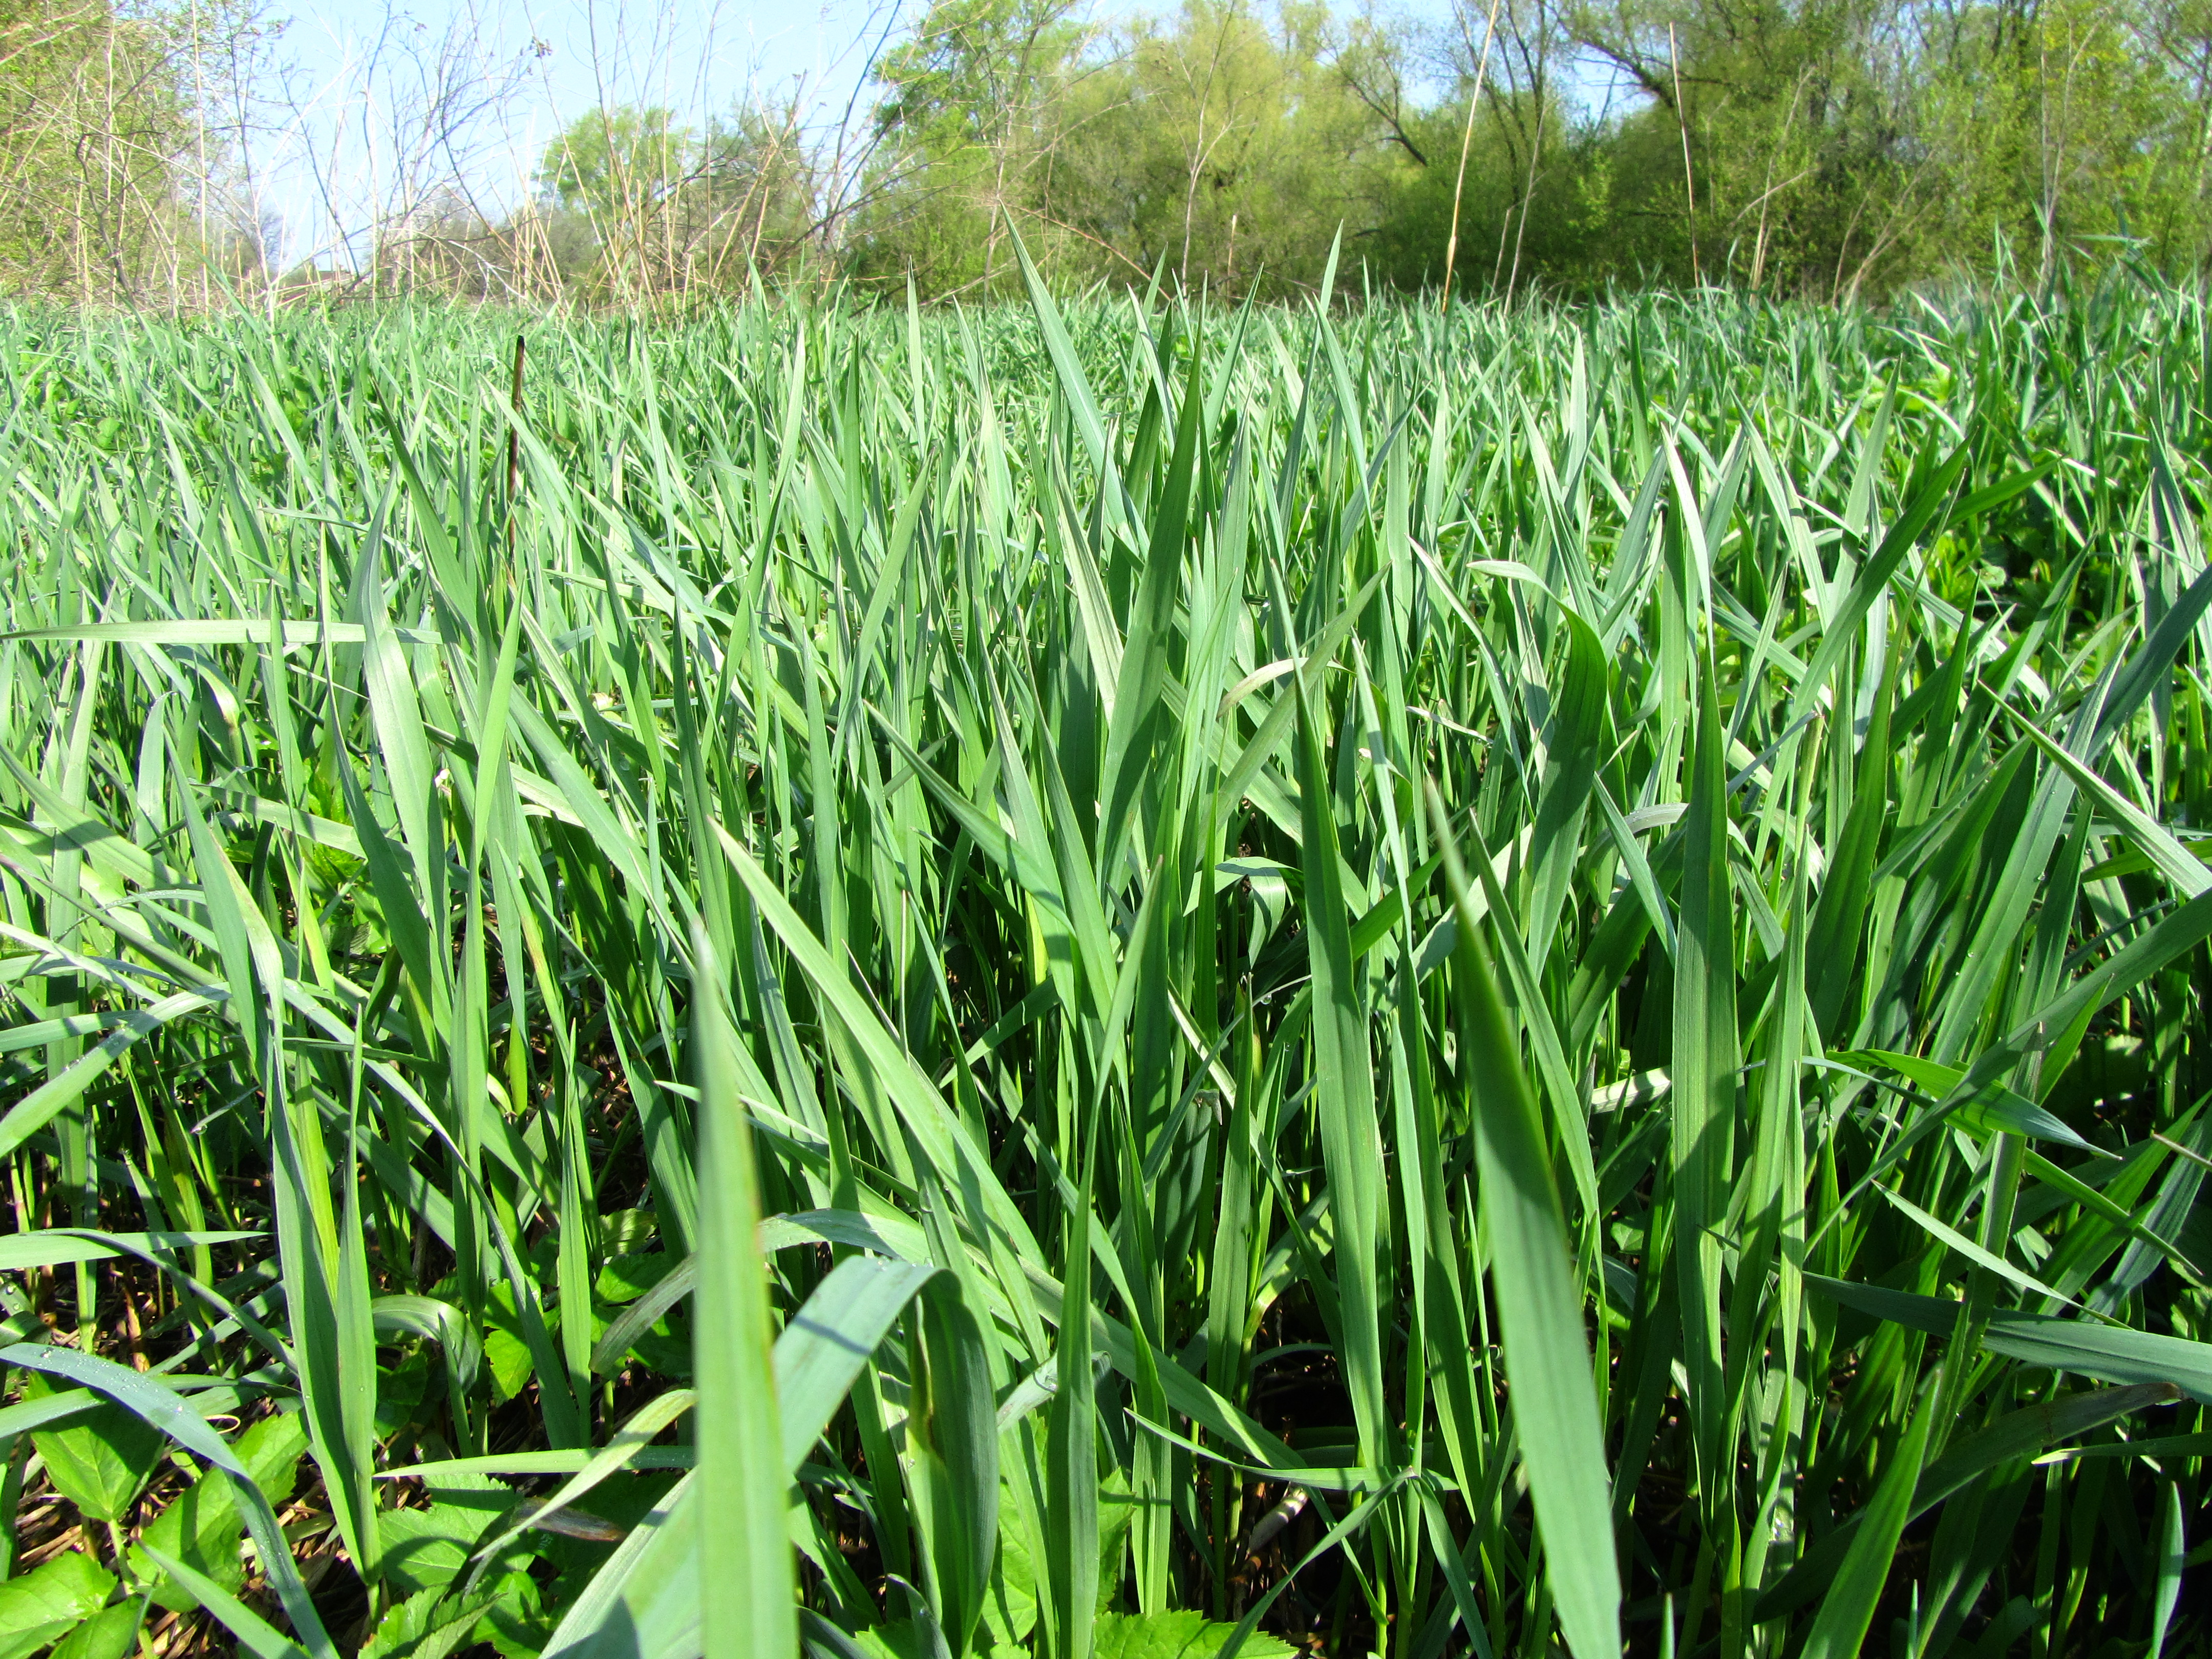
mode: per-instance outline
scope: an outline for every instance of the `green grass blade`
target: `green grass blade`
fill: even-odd
[[[1431,790],[1429,811],[1460,921],[1453,973],[1464,1061],[1471,1079],[1484,1231],[1489,1252],[1507,1377],[1562,1630],[1577,1659],[1595,1659],[1620,1651],[1620,1577],[1613,1553],[1601,1427],[1565,1224],[1547,1154],[1541,1124],[1479,932],[1480,921],[1440,801]]]

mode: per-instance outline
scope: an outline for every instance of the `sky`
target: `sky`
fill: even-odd
[[[280,0],[274,15],[288,18],[275,52],[283,94],[273,101],[251,144],[264,219],[279,226],[284,262],[343,263],[346,229],[372,222],[413,178],[460,174],[482,207],[503,211],[523,199],[545,146],[565,122],[603,102],[669,106],[696,124],[753,96],[795,93],[817,116],[836,120],[859,90],[871,49],[899,0]],[[455,129],[458,139],[432,143],[427,136],[439,127]],[[440,106],[465,118],[441,123],[427,117]],[[488,101],[483,89],[503,82],[507,95]]]
[[[793,1],[781,4],[742,0],[653,5],[629,0],[404,0],[389,9],[379,0],[299,0],[278,9],[290,18],[284,35],[288,54],[306,78],[335,86],[359,70],[382,37],[393,31],[441,40],[455,30],[473,31],[494,56],[527,57],[542,98],[552,107],[570,114],[598,101],[603,75],[615,81],[614,95],[665,94],[667,102],[686,103],[706,89],[725,104],[750,83],[781,84],[802,76],[820,86],[842,79],[847,90],[859,71],[854,40],[878,8],[866,0]]]

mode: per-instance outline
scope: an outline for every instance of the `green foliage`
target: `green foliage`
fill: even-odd
[[[110,1522],[124,1520],[165,1449],[161,1433],[121,1406],[107,1402],[64,1426],[33,1432],[32,1440],[54,1486],[88,1518]],[[24,1398],[33,1401],[52,1391],[42,1377],[26,1383]]]
[[[531,321],[521,419],[507,405],[511,319],[429,307],[203,323],[0,315],[0,541],[9,611],[0,647],[0,1143],[33,1229],[9,1243],[8,1434],[33,1437],[18,1528],[87,1526],[95,1549],[0,1581],[27,1627],[105,1650],[146,1593],[265,1655],[700,1651],[1121,1658],[1219,1651],[1657,1650],[1741,1655],[2113,1638],[2191,1652],[2204,1627],[2183,1585],[2207,1446],[2212,753],[2204,296],[2133,272],[2047,294],[1931,294],[1898,313],[1654,294],[1601,304],[1215,307],[1139,293],[1067,306],[1010,238],[1028,305],[935,311],[780,290],[680,325]]]
[[[187,1592],[165,1580],[144,1553],[146,1546],[180,1559],[233,1593],[244,1583],[240,1545],[245,1527],[229,1480],[218,1471],[210,1471],[168,1502],[143,1533],[143,1545],[134,1548],[130,1560],[134,1579],[151,1585],[151,1595],[159,1604],[182,1611],[196,1604]],[[234,1443],[237,1455],[272,1508],[281,1509],[292,1495],[301,1459],[307,1450],[307,1438],[296,1413],[284,1413],[264,1417],[242,1431]]]
[[[1234,1626],[1207,1621],[1202,1613],[1177,1612],[1138,1615],[1108,1615],[1099,1622],[1097,1651],[1099,1659],[1206,1659],[1218,1652]],[[1246,1638],[1237,1651],[1250,1659],[1286,1659],[1293,1650],[1266,1636]]]
[[[142,1623],[140,1606],[126,1601],[106,1607],[80,1625],[52,1649],[52,1659],[119,1659],[136,1651]]]
[[[915,276],[926,293],[1012,283],[1000,222],[1008,215],[1061,279],[1139,280],[1160,264],[1186,285],[1237,294],[1314,289],[1337,228],[1373,276],[1411,289],[1437,285],[1455,228],[1455,276],[1472,292],[1600,291],[1613,284],[1711,282],[1829,301],[2026,263],[2044,281],[2061,264],[2135,258],[2179,274],[2197,269],[2212,242],[2203,137],[2212,106],[2212,26],[2192,0],[1922,7],[1882,0],[1804,5],[1643,0],[1595,5],[1527,0],[1465,6],[1431,30],[1297,1],[1206,0],[1085,33],[1066,23],[1064,9],[965,0],[937,8],[883,70],[883,118],[896,142],[881,163],[856,270],[866,278]]]
[[[116,1589],[116,1578],[85,1555],[70,1552],[0,1585],[0,1654],[9,1659],[25,1659],[95,1617]]]
[[[280,88],[269,44],[282,26],[249,0],[6,0],[0,18],[0,290],[88,301],[210,306],[222,292],[531,298],[627,308],[749,294],[756,279],[853,282],[928,297],[1018,295],[1015,231],[1059,289],[1169,278],[1183,290],[1273,299],[1319,289],[1340,234],[1345,285],[1434,291],[1450,266],[1462,294],[1597,295],[1619,287],[1716,285],[1832,303],[1973,276],[2046,288],[2063,272],[2144,265],[2180,280],[2212,258],[2212,15],[2199,0],[1469,0],[1434,15],[1320,0],[1188,0],[1172,8],[1078,6],[1074,0],[932,0],[871,39],[867,77],[839,105],[805,82],[679,111],[659,94],[624,99],[623,64],[601,63],[595,104],[530,112],[553,136],[489,210],[483,139],[520,125],[532,76],[461,45],[472,18],[436,47],[412,34],[359,86],[357,111],[405,174],[375,203],[325,201],[354,270],[311,263],[279,279],[260,268],[273,216],[256,176],[269,140],[247,136]],[[441,90],[424,99],[384,83],[403,61]],[[332,151],[292,161],[328,180],[344,170]],[[126,430],[112,415],[88,438],[112,453]]]
[[[520,248],[532,240],[551,257],[555,274],[568,289],[599,300],[635,300],[674,288],[730,289],[799,258],[813,218],[811,168],[793,112],[744,105],[699,130],[679,123],[671,110],[658,106],[616,106],[590,110],[567,125],[545,148],[535,179],[542,200],[508,228],[518,241],[516,281],[530,281]]]
[[[589,111],[569,125],[549,147],[540,173],[540,183],[566,207],[612,213],[632,198],[654,202],[680,186],[699,141],[696,133],[678,126],[666,108],[624,106],[608,112]]]
[[[127,303],[175,275],[163,254],[176,252],[198,266],[201,252],[180,206],[178,158],[193,131],[190,85],[173,15],[161,9],[112,4],[109,0],[6,0],[0,8],[0,293],[62,295],[74,299]],[[206,41],[235,40],[248,21],[219,2],[185,28]]]

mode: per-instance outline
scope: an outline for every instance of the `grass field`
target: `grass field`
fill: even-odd
[[[2114,1655],[2202,1652],[2212,1324],[2208,936],[2212,934],[2212,586],[2201,543],[2212,338],[2201,295],[2119,283],[2093,292],[1824,313],[1712,295],[1562,308],[1203,308],[1135,295],[968,313],[792,299],[652,325],[404,310],[167,324],[0,313],[0,956],[7,1553],[0,1653],[517,1654],[1200,1659],[1203,1655]]]

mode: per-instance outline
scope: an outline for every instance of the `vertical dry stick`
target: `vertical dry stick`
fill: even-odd
[[[1522,258],[1527,222],[1533,203],[1533,193],[1537,177],[1541,140],[1548,105],[1540,99],[1528,173],[1522,188],[1519,221],[1515,234],[1512,260],[1509,271],[1504,302],[1510,307],[1517,285],[1517,274]]]
[[[1775,190],[1773,177],[1776,166],[1786,147],[1794,118],[1796,106],[1812,70],[1808,65],[1796,82],[1780,137],[1770,158],[1765,187],[1759,198],[1759,215],[1751,276],[1751,287],[1754,293],[1761,288],[1768,241],[1769,206]]]
[[[1499,0],[1492,0],[1474,89],[1469,101],[1455,182],[1445,269],[1439,299],[1440,312],[1447,308],[1455,258],[1462,198],[1471,143],[1472,129],[1483,87]]]
[[[1686,110],[1683,104],[1674,23],[1668,24],[1670,67],[1685,165],[1686,214],[1694,281],[1701,288],[1702,276],[1696,234],[1694,185]]]
[[[1534,82],[1537,112],[1526,180],[1522,189],[1519,222],[1515,239],[1512,264],[1508,278],[1505,298],[1509,308],[1517,285],[1517,276],[1535,182],[1537,179],[1548,106],[1548,95],[1544,76],[1548,36],[1540,36]]]

